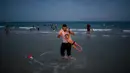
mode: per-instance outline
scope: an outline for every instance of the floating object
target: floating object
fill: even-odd
[[[32,60],[33,59],[32,54],[29,54],[27,57],[27,58]]]

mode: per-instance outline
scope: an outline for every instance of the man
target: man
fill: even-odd
[[[39,26],[36,27],[38,31],[40,30]]]
[[[87,24],[87,33],[90,34],[91,25],[89,24]]]
[[[5,31],[7,35],[8,35],[8,34],[10,30],[8,25],[5,26]]]
[[[57,24],[55,24],[55,30],[59,29],[57,28]]]
[[[71,44],[67,42],[66,38],[65,40],[65,36],[66,34],[73,35],[74,35],[74,32],[70,31],[65,23],[64,25],[63,23],[62,28],[59,32],[58,37],[57,35],[58,38],[62,37],[63,43],[62,41],[60,52],[63,59],[72,59],[71,54]],[[65,51],[67,51],[67,56],[65,56]],[[71,36],[68,37],[71,38]]]

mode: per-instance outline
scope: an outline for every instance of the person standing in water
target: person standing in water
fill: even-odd
[[[55,30],[59,29],[57,28],[57,24],[55,24]]]
[[[71,55],[71,47],[72,47],[71,43],[68,42],[65,37],[66,34],[73,35],[74,35],[74,32],[70,31],[65,23],[64,25],[63,23],[62,28],[59,32],[58,37],[57,35],[58,38],[62,37],[62,41],[63,40],[61,45],[60,52],[63,59],[73,59],[73,57]],[[65,55],[65,51],[67,51],[67,56]],[[71,36],[68,37],[71,39]]]
[[[91,30],[91,25],[89,24],[88,23],[86,29],[87,27],[87,33],[90,34]]]
[[[40,29],[38,25],[37,28],[38,32]]]
[[[8,34],[10,30],[8,24],[7,26],[6,24],[5,29],[6,34]]]

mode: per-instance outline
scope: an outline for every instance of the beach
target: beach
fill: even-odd
[[[56,32],[48,33],[39,33],[27,31],[18,32],[14,31],[10,32],[9,36],[8,34],[7,36],[1,29],[0,34],[1,39],[0,43],[2,44],[1,47],[0,52],[1,50],[2,65],[1,65],[3,73],[73,73],[71,72],[76,73],[127,73],[128,67],[128,62],[130,61],[129,57],[130,57],[129,51],[130,45],[129,46],[130,40],[129,34],[128,37],[123,37],[120,35],[114,35],[109,33],[109,34],[104,32],[104,33],[97,32],[90,35],[84,34],[77,34],[74,36],[72,36],[72,39],[82,46],[83,50],[84,51],[80,53],[76,51],[76,50],[72,48],[72,56],[76,58],[76,60],[70,61],[65,61],[61,59],[60,54],[60,47],[62,40],[63,39],[60,39],[56,38],[57,33]],[[27,56],[28,54],[32,54],[33,58],[39,62],[35,62],[28,60]],[[43,54],[46,53],[45,55]]]

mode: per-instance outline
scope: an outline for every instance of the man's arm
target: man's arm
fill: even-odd
[[[71,31],[68,32],[72,35],[75,35],[75,33]]]
[[[62,33],[61,34],[61,30],[57,36],[57,38],[60,38]]]
[[[61,37],[59,33],[57,37],[58,38],[60,38]]]
[[[68,28],[68,30],[71,35],[75,35],[74,32],[70,31],[70,28]]]

